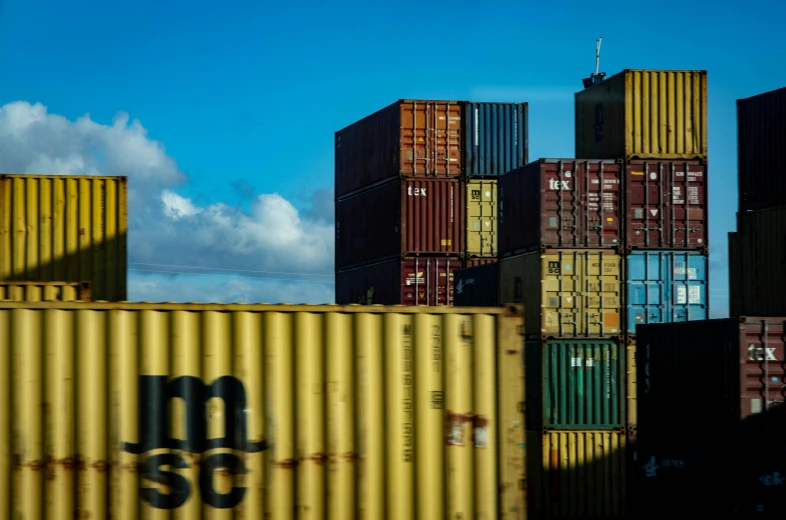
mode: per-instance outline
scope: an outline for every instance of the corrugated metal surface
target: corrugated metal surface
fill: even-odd
[[[469,256],[465,257],[464,266],[467,267],[471,267],[479,265],[484,265],[490,263],[494,263],[498,261],[498,257],[483,257]]]
[[[0,175],[0,281],[43,281],[90,282],[95,300],[121,301],[126,299],[127,255],[127,178],[120,177],[38,175]]]
[[[427,305],[435,306],[453,305],[454,281],[454,272],[462,267],[461,262],[458,258],[415,257],[404,259],[393,259],[343,271],[338,271],[336,275],[336,301],[340,304]]]
[[[622,333],[621,311],[622,299],[622,261],[620,256],[604,250],[589,250],[548,250],[544,253],[530,253],[500,260],[500,274],[501,302],[506,303],[523,303],[525,311],[525,327],[528,336],[564,338],[616,336]]]
[[[467,230],[466,245],[467,254],[477,256],[497,256],[497,248],[498,228],[497,224],[498,212],[497,179],[488,179],[486,180],[469,180],[466,185],[466,202],[467,206],[466,215]]]
[[[575,94],[576,156],[584,158],[613,158],[638,159],[654,158],[707,159],[707,71],[655,70],[638,70],[626,69],[599,84]]]
[[[626,519],[625,501],[627,484],[625,459],[626,441],[623,433],[606,431],[551,431],[544,433],[536,431],[527,431],[528,496],[530,509],[527,518],[534,520],[581,519]]]
[[[462,105],[454,101],[400,100],[335,133],[335,197],[340,198],[353,192],[397,176],[454,178],[461,176],[463,169],[461,136],[462,132]]]
[[[469,306],[492,307],[500,306],[499,263],[493,262],[457,270],[454,274],[454,306]]]
[[[465,251],[465,191],[459,182],[454,180],[395,180],[389,183],[350,197],[336,203],[336,267],[340,269],[387,257],[398,256],[409,253],[444,254],[460,255]]]
[[[626,355],[623,347],[617,339],[575,340],[560,339],[547,341],[532,341],[525,344],[527,376],[527,429],[596,430],[621,429],[625,426],[624,417],[625,369]]]
[[[626,244],[628,248],[667,249],[708,249],[709,228],[707,165],[699,161],[651,161],[626,162],[626,206],[627,221]]]
[[[636,354],[636,344],[629,341],[626,347],[626,414],[628,437],[634,444],[637,437],[638,412],[637,397],[637,377]]]
[[[636,325],[641,324],[703,320],[708,318],[708,256],[694,251],[635,251],[626,256],[627,298],[627,334],[636,335]]]
[[[729,315],[732,317],[738,316],[742,314],[741,309],[742,296],[744,292],[744,285],[747,280],[743,277],[743,273],[741,265],[741,257],[742,253],[739,247],[739,240],[737,232],[728,232],[728,261],[729,283]]]
[[[738,187],[739,211],[756,210],[781,205],[786,198],[786,111],[786,87],[748,98],[737,100],[738,147]]]
[[[523,168],[502,176],[499,181],[500,199],[500,251],[501,255],[514,254],[550,247],[620,247],[622,240],[622,191],[619,165],[614,161],[592,161],[569,159],[540,159]]]
[[[0,510],[5,518],[98,518],[131,519],[152,517],[213,518],[518,518],[524,508],[524,442],[521,357],[520,317],[505,315],[506,310],[462,313],[435,309],[340,308],[335,306],[257,306],[146,304],[0,304],[0,375],[7,384],[0,387],[0,445],[5,463],[0,466]]]
[[[9,282],[0,281],[0,300],[15,301],[83,301],[88,302],[92,301],[92,291],[89,282],[17,282],[13,281]]]
[[[467,102],[464,106],[464,172],[466,176],[499,176],[528,163],[528,103],[507,103]]]

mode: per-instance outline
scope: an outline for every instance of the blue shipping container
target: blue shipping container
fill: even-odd
[[[501,103],[467,102],[464,107],[465,157],[465,174],[470,177],[499,176],[528,164],[528,103]]]
[[[697,252],[696,251],[637,251],[629,253],[627,257],[627,312],[628,334],[636,334],[636,324],[682,322],[708,319],[708,256]]]

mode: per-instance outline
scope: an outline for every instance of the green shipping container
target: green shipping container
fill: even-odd
[[[625,353],[617,339],[578,340],[564,339],[554,339],[546,341],[533,341],[525,343],[527,379],[527,430],[553,429],[570,430],[610,430],[620,428],[624,426]]]

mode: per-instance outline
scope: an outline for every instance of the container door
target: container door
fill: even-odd
[[[467,254],[475,256],[497,256],[497,213],[498,209],[497,190],[497,180],[484,180],[482,181],[470,181],[467,185]]]
[[[664,306],[668,302],[667,289],[664,284],[664,273],[666,268],[659,252],[632,252],[627,258],[628,301],[627,316],[628,334],[636,334],[636,324],[663,323]]]
[[[460,176],[462,169],[462,162],[460,152],[461,116],[462,110],[460,105],[454,102],[406,101],[401,104],[401,174],[419,177],[438,177],[447,178]]]
[[[671,305],[669,309],[668,321],[673,322],[704,320],[708,318],[707,295],[707,255],[703,255],[675,252],[671,252],[663,255],[664,263],[670,264],[666,274],[671,278],[668,284],[671,289]]]

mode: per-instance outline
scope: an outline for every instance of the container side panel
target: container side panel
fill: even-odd
[[[500,305],[499,290],[499,264],[495,262],[458,270],[454,274],[454,306],[473,306],[494,307]]]
[[[401,137],[400,162],[401,167],[399,173],[406,176],[454,178],[460,176],[463,170],[461,149],[462,117],[463,109],[461,104],[455,102],[406,100],[400,104]]]
[[[528,103],[475,103],[469,102],[464,107],[464,172],[467,177],[484,176],[494,177],[503,175],[507,172],[523,166],[528,162]]]
[[[737,233],[740,254],[739,258],[741,283],[739,315],[786,316],[786,273],[783,267],[786,260],[786,206],[764,210],[738,214]]]
[[[740,335],[739,339],[740,351],[740,417],[744,419],[762,413],[779,406],[784,407],[786,388],[786,318],[758,318],[746,317],[744,323],[740,324]]]
[[[12,378],[14,371],[12,364],[12,347],[14,339],[11,334],[12,312],[6,311],[0,313],[0,516],[7,518],[13,518],[14,498],[12,488],[12,483],[14,478],[13,469],[14,451],[12,431],[12,421],[17,418],[14,415],[14,384]],[[0,225],[4,216],[0,212]],[[63,483],[64,476],[58,481]],[[66,506],[71,504],[65,502]],[[4,196],[1,191],[0,196]],[[68,348],[67,344],[64,349]]]
[[[465,268],[488,264],[491,263],[495,263],[498,261],[498,257],[476,257],[472,256],[470,257],[466,257],[464,263]]]
[[[743,275],[742,252],[739,245],[739,236],[737,232],[728,232],[728,255],[729,263],[728,267],[729,273],[729,316],[733,317],[741,315],[741,302],[744,298],[745,284]]]
[[[336,272],[336,302],[341,305],[360,304],[385,304],[389,305],[401,304],[401,278],[402,262],[397,259],[388,261]]]
[[[486,180],[471,180],[466,185],[466,253],[471,256],[484,257],[494,257],[498,254],[497,243],[498,225],[497,227],[498,209],[497,184],[496,178]]]
[[[401,263],[401,273],[400,302],[404,305],[452,306],[454,298],[454,272],[462,267],[458,259],[430,258],[424,258],[420,257],[413,260],[406,260]]]
[[[465,243],[465,191],[457,181],[445,180],[420,180],[402,182],[400,195],[402,203],[400,223],[402,242],[396,253],[459,254],[464,253]],[[360,218],[357,214],[351,218]]]

